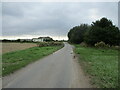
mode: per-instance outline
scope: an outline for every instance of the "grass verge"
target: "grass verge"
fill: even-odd
[[[109,49],[100,49],[87,47],[83,47],[79,45],[75,45],[76,49],[75,47],[75,52],[78,54],[80,59],[79,59],[82,66],[86,73],[88,73],[91,77],[91,83],[95,85],[96,87],[101,88],[118,88],[118,52],[117,50]]]
[[[41,59],[39,58],[43,58],[43,57],[48,55],[56,51],[61,48],[63,47],[61,46],[49,46],[45,47],[33,47],[28,49],[12,52],[3,54],[2,57],[2,66],[3,64],[2,69],[3,67],[2,76],[3,76],[7,75],[23,67],[32,62]]]

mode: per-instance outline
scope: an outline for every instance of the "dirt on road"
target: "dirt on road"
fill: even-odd
[[[80,65],[79,61],[78,63],[79,57],[78,59],[77,54],[76,56],[74,52],[73,61],[74,75],[73,73],[74,77],[73,75],[74,80],[73,78],[73,85],[72,83],[71,88],[92,88],[94,87],[90,84],[90,80],[89,76],[87,76]]]

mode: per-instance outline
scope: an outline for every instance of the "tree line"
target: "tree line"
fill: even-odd
[[[68,33],[68,37],[69,41],[68,39],[69,42],[78,44],[84,42],[89,45],[93,46],[94,45],[98,42],[104,41],[103,42],[106,44],[108,44],[112,46],[113,45],[120,45],[120,32],[119,28],[114,25],[113,25],[112,21],[107,19],[107,18],[104,17],[102,18],[101,19],[94,22],[93,21],[91,25],[86,24],[82,24],[78,26],[76,26],[71,29],[70,30]]]

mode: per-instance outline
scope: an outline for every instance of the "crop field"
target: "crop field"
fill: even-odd
[[[3,54],[9,52],[13,51],[22,50],[33,47],[38,46],[36,44],[32,43],[2,43],[2,52]]]
[[[120,53],[116,50],[112,49],[103,49],[93,48],[87,47],[83,47],[79,45],[75,45],[76,48],[75,49],[76,55],[77,53],[80,59],[79,60],[81,65],[85,71],[85,72],[89,74],[91,79],[91,83],[96,85],[97,87],[104,88],[117,88],[118,86],[118,53]]]

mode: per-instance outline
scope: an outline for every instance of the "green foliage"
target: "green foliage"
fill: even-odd
[[[78,43],[76,44],[83,42],[85,42],[89,45],[94,46],[95,43],[102,41],[106,43],[107,44],[112,45],[110,46],[115,45],[120,45],[120,32],[119,28],[114,25],[113,25],[112,21],[107,19],[108,18],[103,18],[94,22],[92,22],[91,26],[89,26],[86,24],[82,24],[79,26],[73,27],[68,33],[69,42],[74,43]]]
[[[118,52],[118,50],[111,49],[95,48],[86,47],[82,47],[79,45],[75,45],[76,49],[75,47],[75,52],[80,55],[79,59],[80,58],[79,60],[81,65],[85,71],[85,72],[89,74],[91,78],[91,83],[95,85],[96,87],[101,88],[117,88],[119,84],[118,83],[118,55],[119,57]]]
[[[101,21],[97,20],[96,22],[91,22],[93,23],[92,26],[95,26],[103,28],[108,27],[109,27],[113,26],[112,21],[107,19],[108,18],[103,17],[103,18],[99,20]]]
[[[48,42],[55,41],[53,39],[49,37],[50,38],[46,38],[44,41]]]
[[[84,41],[84,35],[87,29],[88,30],[90,27],[86,24],[81,24],[80,26],[76,26],[71,29],[68,33],[69,42],[74,43],[80,43]]]
[[[118,28],[119,27],[114,26],[111,21],[106,18],[102,18],[99,22],[99,20],[95,22],[93,22],[91,29],[87,32],[85,38],[85,42],[91,45],[93,45],[98,42],[102,41],[106,43],[106,44],[113,45],[119,45],[120,41],[119,43],[120,33],[120,32]]]
[[[97,42],[95,45],[95,47],[102,48],[110,47],[110,45],[106,44],[102,41],[101,42]]]

